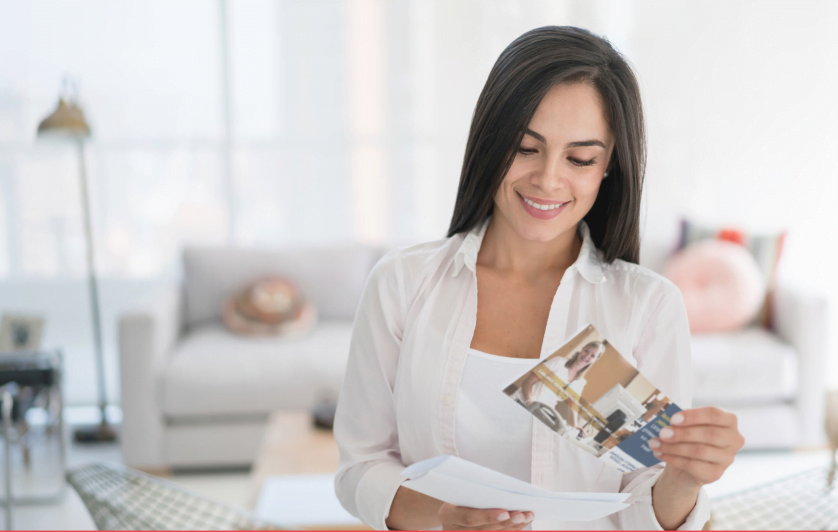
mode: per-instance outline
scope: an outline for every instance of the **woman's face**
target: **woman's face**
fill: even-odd
[[[537,242],[548,242],[575,228],[592,206],[595,200],[614,146],[613,136],[605,118],[599,96],[593,88],[584,82],[570,85],[560,84],[552,87],[542,100],[529,124],[514,160],[495,197],[495,215],[500,214],[522,239]]]
[[[599,348],[592,346],[586,346],[581,350],[581,354],[577,360],[577,365],[581,367],[587,366],[594,362],[598,358]]]

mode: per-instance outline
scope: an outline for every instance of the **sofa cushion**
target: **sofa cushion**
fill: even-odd
[[[321,318],[352,320],[368,275],[381,254],[377,248],[359,245],[345,247],[271,250],[218,247],[187,247],[184,251],[185,320],[187,327],[220,320],[223,305],[231,296],[251,283],[263,277],[282,276],[297,284],[305,296],[313,302]]]
[[[307,337],[291,339],[241,337],[231,334],[220,324],[202,326],[191,332],[175,349],[163,374],[163,411],[168,418],[222,416],[249,414],[265,414],[277,409],[309,408],[321,397],[336,398],[345,370],[352,328],[351,321],[321,321]]]
[[[775,403],[794,399],[797,391],[797,356],[794,348],[760,326],[729,333],[707,334],[696,334],[692,336],[692,360],[694,384],[694,397],[693,402],[695,406],[715,405],[720,407],[742,405],[753,405]]]

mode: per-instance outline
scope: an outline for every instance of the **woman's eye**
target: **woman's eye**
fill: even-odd
[[[595,164],[596,160],[595,158],[588,160],[582,160],[571,157],[568,157],[568,161],[569,159],[574,165],[579,166],[590,166],[594,164]]]
[[[530,155],[538,152],[537,151],[536,149],[520,147],[519,146],[518,153],[525,155]]]

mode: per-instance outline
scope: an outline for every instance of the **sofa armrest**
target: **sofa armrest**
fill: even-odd
[[[798,377],[798,396],[796,404],[801,421],[801,439],[805,445],[819,445],[825,441],[824,424],[824,405],[827,382],[827,371],[829,348],[829,309],[828,300],[824,295],[806,291],[799,288],[781,284],[776,288],[772,308],[773,327],[776,333],[795,348],[799,356]]]
[[[120,441],[124,460],[127,465],[148,470],[165,467],[164,446],[164,422],[161,403],[161,377],[169,356],[181,335],[183,321],[182,316],[183,298],[180,286],[167,290],[123,313],[119,320],[119,350],[123,421]]]

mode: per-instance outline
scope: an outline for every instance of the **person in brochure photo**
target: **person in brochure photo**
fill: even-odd
[[[701,529],[709,518],[709,503],[703,485],[719,479],[744,443],[734,415],[714,407],[691,409],[690,334],[683,300],[677,288],[661,276],[639,265],[640,211],[646,155],[643,114],[638,83],[627,61],[607,40],[575,27],[542,27],[521,35],[502,52],[489,74],[473,114],[448,238],[390,251],[374,266],[356,315],[347,368],[337,407],[334,432],[341,454],[334,488],[345,509],[375,529],[523,529],[539,516],[509,508],[477,509],[454,506],[403,487],[403,467],[438,455],[453,455],[553,491],[631,493],[633,504],[614,514],[585,524],[593,529]],[[685,411],[672,417],[673,425],[650,443],[663,463],[624,475],[543,425],[501,390],[589,324]],[[567,528],[575,524],[551,522],[544,525]]]
[[[591,366],[605,351],[605,346],[603,342],[594,341],[588,343],[581,349],[568,358],[553,357],[541,364],[565,383],[564,387],[575,391],[577,395],[581,395],[586,383],[583,375]],[[526,403],[528,404],[534,401],[548,402],[555,400],[555,394],[532,372],[523,382],[521,386],[521,392]]]
[[[581,396],[586,383],[583,375],[591,366],[605,351],[605,343],[596,341],[592,341],[569,357],[553,357],[541,364],[553,373],[564,383],[563,389],[569,389]],[[555,393],[545,385],[535,372],[531,372],[521,384],[520,395],[525,405],[530,406],[536,403],[551,406],[569,427],[578,428],[576,413],[568,403],[563,400],[564,405],[558,405],[559,399]]]

